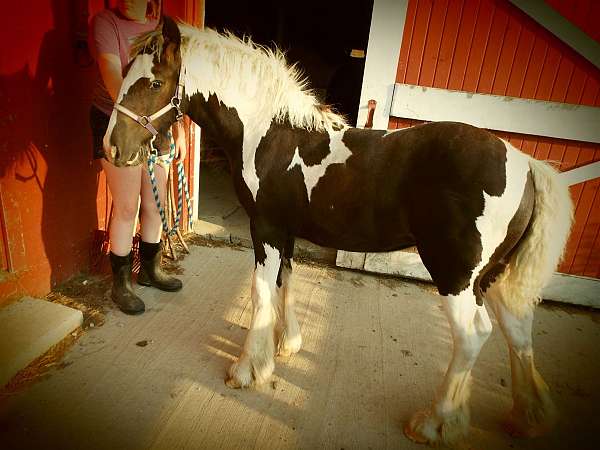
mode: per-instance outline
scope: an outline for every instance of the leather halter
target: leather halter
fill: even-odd
[[[145,128],[155,137],[158,133],[152,122],[159,118],[174,108],[176,109],[177,113],[176,119],[179,120],[184,116],[181,110],[181,104],[183,89],[184,89],[183,80],[185,70],[182,66],[180,70],[178,83],[173,96],[168,104],[150,116],[142,115],[137,114],[119,103],[114,103],[114,109],[128,116]]]

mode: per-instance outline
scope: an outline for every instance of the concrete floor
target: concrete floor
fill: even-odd
[[[451,349],[449,329],[436,296],[419,285],[339,269],[297,264],[294,289],[304,342],[302,351],[288,359],[278,359],[272,382],[258,389],[232,390],[224,385],[225,370],[239,353],[250,321],[250,283],[254,257],[248,249],[192,247],[192,254],[182,262],[184,289],[172,295],[149,288],[138,288],[149,309],[140,317],[129,317],[117,311],[109,312],[104,326],[87,331],[64,358],[65,368],[56,370],[26,390],[9,396],[0,403],[0,448],[5,449],[213,449],[351,449],[424,448],[405,439],[400,428],[413,411],[429,403],[449,361]],[[538,368],[549,384],[563,419],[552,435],[534,440],[511,439],[501,431],[500,420],[510,407],[510,377],[506,346],[498,327],[484,347],[473,374],[471,449],[593,449],[600,426],[600,364],[598,360],[600,341],[600,315],[596,312],[541,306],[537,312],[534,331]]]

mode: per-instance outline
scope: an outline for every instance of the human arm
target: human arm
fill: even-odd
[[[100,74],[107,90],[112,99],[116,102],[123,80],[121,72],[121,62],[119,56],[111,53],[100,53],[97,58]]]
[[[104,10],[93,17],[91,25],[91,36],[90,47],[97,63],[101,79],[108,95],[114,101],[117,99],[123,79],[122,72],[122,66],[123,62],[120,56],[119,31],[114,14],[108,10]]]

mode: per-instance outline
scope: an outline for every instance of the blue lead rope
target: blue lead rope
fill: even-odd
[[[178,199],[177,212],[173,228],[169,230],[165,212],[159,198],[157,182],[155,176],[154,168],[158,158],[158,151],[152,147],[148,159],[148,171],[152,186],[153,193],[155,201],[161,217],[163,231],[169,236],[173,235],[177,232],[180,222],[183,205],[183,190],[185,194],[188,212],[188,220],[190,228],[192,223],[192,211],[188,187],[187,179],[185,175],[184,166],[181,160],[178,163]],[[173,137],[169,130],[167,133],[169,140],[170,151],[168,160],[164,160],[167,164],[171,164],[175,157],[175,145]]]

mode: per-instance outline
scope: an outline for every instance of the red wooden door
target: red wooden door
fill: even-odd
[[[593,65],[508,1],[484,0],[409,0],[396,77],[397,83],[477,93],[600,107],[600,70]],[[572,186],[571,191],[576,208],[575,222],[560,271],[564,273],[600,278],[600,178]],[[555,161],[562,172],[600,160],[600,144],[504,132],[495,132],[516,147],[538,159]],[[600,43],[600,33],[595,25],[600,21],[600,3],[589,0],[580,2],[559,2],[554,0],[549,3]],[[419,121],[390,116],[389,128],[401,128],[413,125]]]

